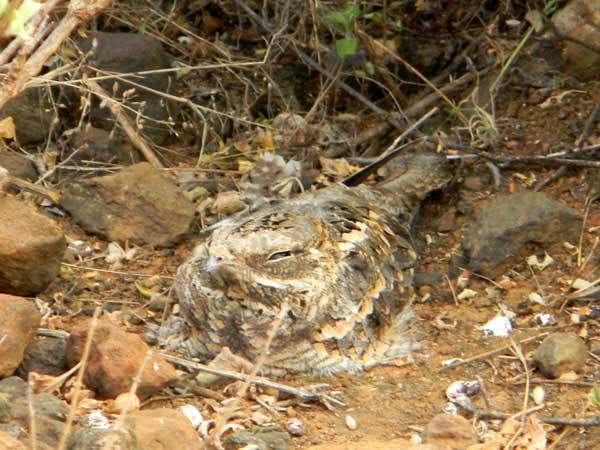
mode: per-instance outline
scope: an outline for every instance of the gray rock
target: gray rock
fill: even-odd
[[[16,424],[0,424],[0,450],[31,450],[31,438],[25,429]],[[54,450],[54,449],[40,441],[36,441],[36,450]]]
[[[151,36],[133,33],[118,33],[92,32],[83,39],[78,40],[77,45],[84,54],[92,51],[87,63],[103,72],[130,73],[171,68],[171,57],[162,47],[161,43]],[[177,115],[177,104],[165,100],[164,96],[136,86],[127,82],[127,80],[155,91],[172,94],[175,90],[175,77],[171,72],[157,73],[131,76],[119,79],[111,79],[100,81],[101,86],[116,99],[138,112],[155,120],[149,120],[142,117],[136,118],[132,112],[124,110],[138,126],[143,125],[141,132],[155,142],[160,143],[169,135],[167,126],[155,122],[171,120]],[[94,99],[90,113],[93,125],[110,131],[114,126],[114,119],[109,109],[100,107],[100,100]],[[123,100],[123,93],[134,88],[135,92]],[[113,89],[116,82],[118,86],[115,93]],[[92,50],[94,40],[98,45]]]
[[[140,449],[147,450],[197,450],[200,446],[200,439],[196,431],[189,420],[180,412],[172,409],[162,408],[149,410],[136,411],[127,415],[124,422],[124,426],[132,430],[138,442]]]
[[[246,445],[253,444],[260,450],[285,450],[291,445],[291,439],[288,433],[280,431],[263,432],[253,433],[246,431],[240,431],[231,434],[224,440],[224,446],[226,450],[236,450],[246,446]]]
[[[21,428],[28,431],[30,426],[29,400],[31,405],[35,412],[36,436],[38,441],[53,448],[57,445],[64,430],[64,421],[68,413],[68,405],[50,394],[33,394],[29,399],[27,383],[19,378],[15,377],[9,377],[0,381],[0,424]]]
[[[582,339],[578,337],[575,333],[554,333],[544,339],[536,351],[533,358],[535,363],[545,377],[550,378],[556,378],[567,372],[573,371],[577,372],[581,370],[585,364],[586,358],[586,347]]]
[[[8,170],[9,174],[15,177],[30,181],[37,179],[37,172],[32,162],[24,156],[4,149],[0,149],[0,166]]]
[[[30,88],[9,101],[0,113],[0,119],[10,116],[14,121],[17,139],[21,145],[34,144],[45,141],[50,133],[55,114],[42,88]]]
[[[29,344],[26,350],[22,362],[17,371],[18,375],[27,380],[27,374],[32,371],[42,374],[54,376],[60,375],[67,370],[66,353],[66,340],[47,337],[40,337]]]
[[[453,449],[466,448],[479,442],[476,432],[470,422],[462,416],[458,416],[445,414],[438,414],[432,418],[426,427],[425,436],[427,443],[445,445]]]
[[[68,186],[63,194],[62,202],[64,209],[68,211],[76,222],[82,226],[87,232],[97,234],[111,241],[124,241],[161,246],[169,246],[181,239],[190,229],[195,213],[195,206],[171,180],[147,163],[139,163],[124,169],[117,174],[83,180]]]
[[[76,431],[70,436],[67,447],[68,450],[143,450],[138,445],[137,440],[132,430],[125,428],[116,428],[102,429],[85,427]]]
[[[0,450],[27,450],[26,446],[14,437],[7,433],[0,431]]]
[[[66,246],[66,242],[62,230],[51,220],[35,211],[32,207],[13,196],[0,194],[0,254],[0,293],[4,293],[23,296],[28,296],[37,294],[44,290],[57,276]]]
[[[545,194],[534,192],[522,192],[517,194],[497,197],[482,205],[475,222],[467,229],[462,245],[468,267],[475,271],[492,278],[496,277],[520,262],[533,252],[532,246],[550,249],[566,240],[575,241],[581,229],[582,217],[580,213],[549,198]]]
[[[558,32],[577,40],[586,43],[596,48],[600,48],[600,18],[598,2],[594,0],[573,0],[568,2],[566,6],[554,14],[552,21]],[[594,80],[600,74],[600,56],[598,52],[562,38],[562,55],[563,69],[570,74],[584,81]]]
[[[24,353],[28,345],[35,336],[41,320],[41,316],[33,302],[24,298],[0,294],[0,336],[4,337],[0,348],[0,377],[4,377],[12,375],[23,359]]]
[[[70,165],[75,165],[89,169],[84,171],[76,171],[57,168],[62,183],[65,179],[70,180],[77,178],[88,178],[96,176],[106,175],[107,171],[95,170],[89,170],[103,167],[97,163],[113,164],[121,166],[130,165],[141,161],[142,158],[137,150],[131,145],[130,141],[122,138],[119,133],[113,133],[99,128],[87,127],[82,131],[72,136],[69,146],[73,155],[63,155],[63,158],[69,157]]]

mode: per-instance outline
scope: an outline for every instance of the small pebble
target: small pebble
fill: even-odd
[[[471,289],[465,289],[457,296],[458,300],[464,300],[473,298],[477,296],[478,294],[477,292]]]
[[[186,404],[177,408],[180,412],[186,416],[186,417],[191,423],[194,428],[198,428],[202,423],[204,419],[203,419],[202,415],[198,409],[193,405]]]
[[[586,347],[582,339],[574,333],[555,333],[546,337],[535,352],[533,359],[544,376],[548,378],[556,378],[568,372],[573,371],[577,372],[581,370],[585,364],[587,355],[586,351]]]
[[[293,418],[287,422],[285,427],[286,431],[292,435],[293,436],[303,436],[306,432],[306,427],[304,423],[300,420],[296,418]]]
[[[357,424],[356,420],[351,416],[350,415],[346,415],[345,420],[346,426],[351,430],[356,430],[358,425]]]
[[[545,397],[545,391],[543,387],[538,385],[533,389],[532,393],[532,397],[536,405],[540,405],[544,403]]]
[[[424,441],[422,437],[418,434],[416,434],[416,433],[412,435],[410,439],[410,443],[414,445],[419,445],[423,443]]]

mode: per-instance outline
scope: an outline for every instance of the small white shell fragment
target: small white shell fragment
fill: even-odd
[[[478,295],[479,294],[475,291],[471,289],[465,289],[457,296],[458,300],[463,300],[470,299]]]
[[[444,367],[448,367],[453,366],[453,365],[463,361],[463,359],[461,358],[453,358],[446,360],[442,361],[441,365]]]
[[[456,286],[457,288],[462,289],[466,288],[469,284],[470,278],[468,275],[463,272],[457,279]]]
[[[420,434],[415,433],[411,435],[409,442],[414,445],[419,445],[423,443],[424,441]]]
[[[455,403],[451,402],[447,402],[445,406],[441,410],[446,414],[451,415],[458,415],[458,407]]]
[[[472,397],[479,393],[481,389],[481,384],[478,380],[470,381],[459,380],[454,382],[447,388],[446,393],[446,397],[452,402],[456,401],[457,398],[461,396]]]
[[[534,316],[534,318],[535,322],[540,325],[543,326],[548,326],[555,325],[557,322],[555,318],[552,314],[544,313],[539,313]]]
[[[348,415],[346,415],[345,419],[345,423],[348,429],[349,428],[351,430],[356,430],[358,426],[356,421],[352,416]]]
[[[191,422],[192,426],[196,429],[201,425],[204,420],[201,413],[194,405],[187,404],[177,408],[177,410],[181,412]]]
[[[581,290],[586,289],[592,286],[594,284],[586,280],[577,278],[573,283],[572,288],[576,290]]]
[[[306,427],[302,421],[297,418],[292,418],[286,423],[285,428],[287,432],[294,436],[301,436],[305,434],[306,432]]]
[[[542,271],[554,263],[554,259],[549,255],[546,253],[543,260],[541,262],[535,254],[528,257],[527,260],[528,265],[534,267],[540,271]]]
[[[104,415],[103,411],[99,410],[93,410],[87,417],[88,427],[96,429],[107,429],[111,427],[109,419]]]
[[[541,295],[536,292],[531,292],[528,297],[530,302],[536,303],[542,305],[546,305],[546,303],[544,299]]]
[[[570,243],[565,241],[564,243],[563,241],[563,245],[568,252],[572,255],[574,255],[578,254],[578,248],[574,245]]]
[[[543,387],[539,385],[533,389],[532,393],[532,397],[536,405],[540,405],[544,403],[545,395],[545,391]]]
[[[483,331],[485,334],[500,337],[508,337],[513,330],[511,320],[509,317],[502,315],[498,315],[492,319],[482,326],[477,328],[478,330]]]
[[[553,264],[554,264],[554,260],[551,256],[546,253],[543,260],[535,267],[542,271]]]

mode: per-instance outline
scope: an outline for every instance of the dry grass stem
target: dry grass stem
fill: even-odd
[[[511,348],[513,345],[512,343],[497,349],[474,356],[457,362],[453,364],[448,366],[444,366],[438,369],[438,373],[439,372],[451,369],[483,359],[485,359],[495,355],[503,352]],[[550,333],[546,332],[532,337],[526,338],[516,342],[521,345],[539,340],[549,335]]]
[[[71,0],[69,4],[65,15],[50,34],[43,41],[31,55],[21,55],[27,58],[23,65],[18,64],[10,70],[9,74],[0,83],[0,111],[7,102],[16,96],[22,91],[29,80],[40,72],[45,62],[55,54],[60,46],[70,35],[75,28],[88,21],[110,4],[113,0]],[[59,2],[52,0],[47,2],[45,7],[40,10],[39,14],[49,15],[51,6],[52,8]]]
[[[72,401],[67,418],[64,431],[60,439],[59,444],[56,450],[64,450],[66,447],[73,423],[79,400],[79,396],[84,384],[83,382],[87,363],[89,356],[93,340],[93,338],[97,325],[98,320],[103,308],[97,307],[94,312],[82,355],[80,368],[76,376]]]

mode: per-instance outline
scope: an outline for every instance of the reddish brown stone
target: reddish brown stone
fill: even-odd
[[[145,359],[147,353],[150,349],[137,334],[129,333],[106,319],[99,319],[95,331],[89,358],[86,364],[85,382],[88,387],[94,390],[101,396],[107,398],[115,398],[120,394],[129,391],[134,379]],[[159,355],[153,352],[147,362],[141,375],[139,385],[136,392],[139,397],[144,398],[163,388],[176,377],[175,369]],[[92,320],[91,319],[80,322],[73,328],[67,342],[67,359],[69,366],[75,366],[81,359]]]
[[[40,323],[41,317],[33,301],[28,300],[24,298],[1,294],[0,296],[0,379],[12,375],[22,361],[26,348],[35,336]]]
[[[183,414],[178,411],[165,408],[140,411],[128,414],[125,420],[125,426],[131,429],[136,437],[139,447],[148,450],[168,450],[172,449],[185,450],[195,450],[200,448],[200,441],[198,435],[190,422]]]

